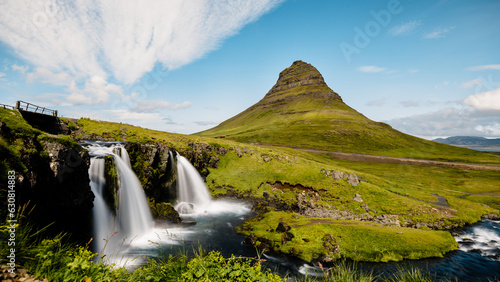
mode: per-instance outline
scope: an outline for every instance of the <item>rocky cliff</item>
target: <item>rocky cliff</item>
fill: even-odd
[[[4,109],[0,109],[0,156],[3,164],[0,168],[2,183],[7,183],[3,178],[7,175],[7,171],[14,171],[16,180],[15,186],[16,208],[27,206],[26,216],[29,210],[33,209],[30,215],[31,220],[42,226],[53,223],[52,230],[56,232],[63,231],[73,233],[75,239],[82,239],[88,237],[90,230],[90,217],[94,196],[89,186],[88,168],[90,159],[86,151],[77,144],[69,139],[47,134],[30,126],[17,112]],[[2,202],[6,201],[7,197],[2,197]],[[6,192],[2,189],[2,193]],[[6,210],[2,209],[2,213]]]

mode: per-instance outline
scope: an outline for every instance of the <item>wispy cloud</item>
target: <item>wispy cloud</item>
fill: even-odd
[[[369,106],[381,106],[385,104],[385,99],[378,99],[376,100],[368,101],[366,105]]]
[[[493,90],[471,95],[455,106],[423,114],[409,116],[402,118],[393,119],[387,122],[395,128],[411,134],[422,136],[448,136],[461,135],[500,136],[500,87]]]
[[[68,101],[77,105],[93,105],[105,103],[108,103],[110,96],[118,97],[123,97],[123,90],[121,86],[111,83],[107,82],[103,77],[98,76],[94,76],[87,80],[83,88],[80,89],[73,80],[68,88],[68,92],[71,93],[67,98]]]
[[[480,70],[500,70],[500,64],[493,64],[491,65],[482,65],[478,66],[468,67],[467,70],[475,71]]]
[[[157,122],[163,120],[163,117],[158,113],[139,113],[126,110],[108,110],[110,111],[105,111],[115,117],[116,119],[121,120],[131,121],[135,121],[139,124],[148,124]]]
[[[407,35],[413,33],[413,32],[416,28],[422,24],[421,21],[417,21],[415,20],[413,21],[405,22],[393,27],[389,30],[389,34],[394,35],[392,36]]]
[[[26,74],[26,78],[29,83],[38,82],[46,83],[54,85],[67,85],[71,83],[74,79],[68,73],[64,72],[53,72],[46,68],[38,67],[33,71]],[[17,70],[24,74],[28,69],[20,67]]]
[[[419,107],[420,105],[421,104],[417,101],[412,100],[408,100],[406,101],[402,101],[401,104],[405,107],[407,108],[412,107]]]
[[[372,65],[368,65],[370,66],[362,66],[357,68],[358,71],[368,73],[376,73],[381,72],[386,70],[386,68],[376,66]]]
[[[183,109],[187,108],[191,106],[191,102],[187,101],[184,102],[179,104],[173,104],[167,101],[163,100],[145,100],[143,101],[138,101],[135,106],[131,108],[132,111],[139,112],[150,112],[158,110],[166,109],[171,110],[176,110]]]
[[[455,26],[451,26],[451,27],[442,28],[438,28],[431,32],[427,33],[422,37],[425,39],[435,39],[444,38],[448,32],[453,31],[451,30],[455,29]]]
[[[4,73],[0,72],[0,81],[6,81],[5,76],[7,75]]]
[[[414,115],[407,117],[394,119],[386,121],[396,129],[413,135],[430,137],[433,136],[458,136],[463,135],[493,137],[500,136],[500,119],[494,115],[484,115],[469,108],[464,109],[452,108],[447,108],[419,115]]]
[[[61,80],[59,75],[72,77],[66,85],[74,90],[71,100],[90,103],[89,99],[77,93],[91,90],[84,88],[76,89],[78,84],[84,87],[88,84],[93,84],[94,77],[99,77],[109,82],[129,85],[137,81],[159,63],[170,70],[186,65],[218,47],[224,39],[235,34],[244,26],[280,4],[284,0],[256,0],[212,1],[208,0],[188,1],[177,0],[167,1],[155,0],[140,2],[130,0],[62,1],[40,1],[20,0],[0,3],[0,39],[14,50],[17,55],[36,69],[31,76],[48,83],[57,83]],[[40,70],[45,70],[46,76],[41,76]],[[19,71],[28,71],[19,67],[15,67]],[[96,100],[106,101],[106,97]]]
[[[197,121],[195,122],[194,123],[201,126],[213,125],[217,125],[220,124],[220,121]]]
[[[482,81],[479,79],[474,79],[469,81],[468,81],[461,84],[460,86],[463,88],[471,88],[476,86],[480,86],[483,85]]]
[[[165,124],[172,125],[176,125],[179,123],[174,122],[172,118],[170,116],[168,117],[164,117],[163,120],[165,123]]]
[[[24,65],[22,66],[15,64],[14,63],[11,67],[12,70],[15,71],[20,72],[18,73],[24,74],[29,70],[29,66]]]

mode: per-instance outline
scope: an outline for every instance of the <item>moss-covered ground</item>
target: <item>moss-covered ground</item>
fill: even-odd
[[[397,227],[389,227],[371,222],[317,218],[306,218],[293,213],[279,212],[274,211],[266,213],[260,221],[252,221],[246,224],[246,234],[251,234],[271,241],[271,248],[275,251],[292,254],[305,260],[310,261],[319,257],[333,256],[333,258],[347,258],[357,261],[372,261],[377,262],[398,261],[404,259],[418,259],[426,257],[442,257],[445,253],[457,249],[457,243],[449,232],[425,230]],[[293,235],[293,239],[289,240],[284,239],[284,234],[276,230],[278,222],[286,222],[291,228],[289,232]]]

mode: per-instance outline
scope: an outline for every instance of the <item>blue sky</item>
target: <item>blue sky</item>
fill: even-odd
[[[310,63],[322,73],[328,85],[343,98],[344,102],[373,120],[386,122],[403,132],[427,138],[457,135],[500,137],[500,16],[500,1],[422,1],[412,0],[356,1],[306,0],[146,1],[49,1],[8,0],[0,3],[0,103],[14,104],[16,100],[23,100],[58,110],[61,115],[76,118],[83,117],[127,123],[164,131],[189,134],[210,128],[244,110],[261,99],[277,80],[279,72],[298,59]]]

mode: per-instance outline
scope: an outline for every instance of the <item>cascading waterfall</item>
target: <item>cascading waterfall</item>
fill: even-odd
[[[111,253],[103,248],[109,246],[105,244],[111,244],[110,247],[115,252],[115,244],[109,242],[111,238],[115,236],[119,238],[114,240],[116,242],[124,240],[131,240],[144,234],[150,232],[153,228],[154,222],[146,198],[145,194],[140,183],[135,174],[131,169],[128,154],[123,146],[119,144],[114,144],[109,147],[103,146],[96,144],[86,146],[92,157],[89,172],[91,179],[91,187],[95,196],[93,212],[94,222],[94,247],[95,251],[105,255]],[[119,179],[118,196],[118,203],[115,218],[104,200],[105,180],[104,156],[112,156],[117,170]]]
[[[190,163],[186,158],[177,154],[177,171],[178,177],[177,181],[178,189],[178,203],[174,208],[181,214],[186,214],[199,213],[205,211],[212,202],[211,197],[205,184],[204,181],[198,172]]]
[[[208,215],[236,214],[241,215],[248,213],[250,210],[249,206],[243,203],[235,201],[218,199],[213,201],[203,179],[196,169],[185,157],[181,156],[177,153],[177,180],[178,196],[175,208],[181,216],[193,217]]]
[[[94,241],[94,252],[100,252],[104,249],[105,241],[101,240],[109,236],[113,233],[114,225],[112,215],[104,199],[104,195],[105,179],[104,174],[105,162],[103,158],[92,158],[90,163],[89,174],[91,180],[90,185],[91,189],[95,196],[94,201],[94,206],[92,212],[94,221],[93,219],[94,238],[95,237],[100,239]]]

